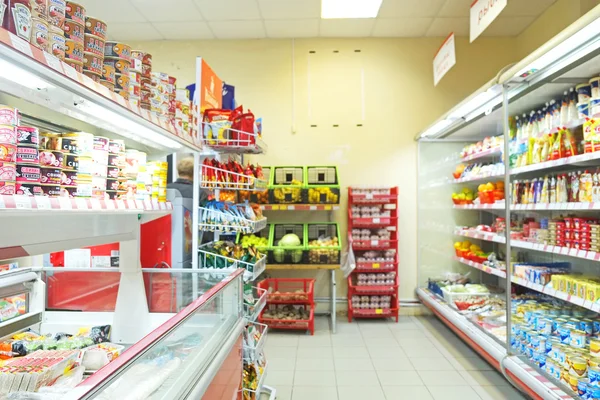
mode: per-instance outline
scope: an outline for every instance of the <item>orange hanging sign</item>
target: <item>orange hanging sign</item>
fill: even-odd
[[[200,110],[203,112],[207,109],[222,109],[222,92],[223,82],[206,62],[203,58],[198,58],[199,80],[197,87],[199,91]]]

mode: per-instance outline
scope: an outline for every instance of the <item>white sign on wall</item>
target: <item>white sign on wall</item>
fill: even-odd
[[[470,10],[470,42],[473,42],[495,19],[507,5],[507,0],[475,0],[472,4]]]
[[[442,78],[456,63],[455,44],[455,40],[454,33],[451,33],[445,40],[439,49],[435,56],[433,61],[434,81],[434,86],[436,86]]]

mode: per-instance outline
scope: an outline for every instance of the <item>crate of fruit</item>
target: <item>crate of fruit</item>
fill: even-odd
[[[270,191],[270,202],[276,204],[296,204],[305,202],[305,194],[306,190],[304,188],[305,168],[301,166],[278,166],[273,168],[272,166],[270,178],[271,178],[269,187]]]
[[[304,236],[307,241],[307,255],[309,264],[340,264],[340,258],[341,248],[339,227],[337,223],[309,223],[305,225],[305,232]]]
[[[269,243],[271,227],[271,224],[267,224],[266,228],[254,233],[250,234],[245,234],[238,231],[236,238],[236,244],[240,244],[244,249],[255,247],[259,251],[265,255],[269,249]]]
[[[340,189],[337,166],[307,166],[305,172],[305,176],[304,181],[306,182],[307,194],[307,202],[310,204],[339,204],[340,200]]]
[[[257,287],[267,291],[267,302],[270,304],[314,304],[314,287],[315,279],[285,278],[267,278],[258,283]]]
[[[238,194],[239,200],[241,202],[248,200],[250,202],[260,204],[269,204],[270,198],[270,190],[266,189],[261,191],[260,190],[252,191],[244,190],[240,190]],[[270,179],[271,167],[262,166],[262,170],[263,176],[265,181],[269,183]]]
[[[304,253],[306,249],[306,238],[303,224],[273,224],[271,228],[269,247],[269,263],[280,264],[299,264],[304,262]]]

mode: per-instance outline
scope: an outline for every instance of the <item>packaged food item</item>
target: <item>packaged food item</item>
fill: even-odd
[[[69,66],[75,69],[77,72],[82,73],[83,71],[83,62],[79,61],[72,60],[68,59],[65,59],[64,62]]]
[[[65,11],[65,19],[70,20],[82,26],[85,24],[85,18],[86,12],[85,8],[81,5],[75,2],[67,1]]]
[[[130,63],[124,59],[114,58],[109,57],[105,56],[104,60],[104,64],[109,66],[113,68],[115,70],[115,74],[117,74],[128,75],[129,73]]]
[[[84,32],[84,26],[72,20],[65,20],[64,35],[65,39],[70,40],[83,44],[85,35]]]
[[[85,21],[85,33],[93,35],[98,37],[106,41],[107,29],[107,24],[103,21],[99,19],[90,16],[86,16]]]
[[[17,139],[17,145],[34,146],[39,146],[39,130],[34,127],[21,126],[16,127]]]
[[[84,46],[80,43],[72,40],[65,40],[65,59],[71,60],[79,63],[83,63],[84,50]]]
[[[107,41],[105,44],[104,55],[105,57],[118,58],[122,59],[129,63],[131,59],[131,47],[125,44],[117,42],[111,41]]]
[[[30,3],[31,8],[31,12],[32,18],[37,18],[46,21],[48,20],[48,0],[32,0]],[[0,17],[0,21],[1,23],[1,19]]]
[[[18,109],[12,107],[0,105],[0,125],[10,125],[15,126],[20,125],[20,117]]]
[[[88,53],[92,54],[97,57],[103,62],[104,56],[104,48],[105,44],[104,40],[96,36],[88,34],[84,34],[84,53]]]
[[[115,82],[115,78],[116,74],[114,66],[110,65],[106,63],[103,63],[102,78],[102,79],[107,81],[107,82],[112,84],[114,86]]]
[[[17,145],[5,144],[0,143],[0,162],[16,163],[16,159]]]
[[[16,181],[19,183],[40,183],[41,175],[40,167],[32,165],[24,164],[16,164]]]
[[[42,150],[40,153],[40,165],[45,167],[49,167],[60,168],[63,166],[64,158],[63,152],[61,151]]]
[[[16,181],[0,180],[0,195],[11,195],[15,194],[16,188]]]
[[[115,90],[119,91],[124,90],[129,91],[130,82],[129,81],[129,74],[120,74],[118,73],[114,75],[116,79],[115,82]]]
[[[17,144],[17,135],[16,128],[15,126],[7,125],[0,125],[0,143],[15,145]]]
[[[32,196],[38,196],[43,194],[41,187],[39,183],[25,183],[17,182],[15,188],[15,194],[19,195]]]
[[[65,21],[66,1],[64,0],[48,0],[48,20],[50,24],[59,28],[62,30],[64,26]]]
[[[32,18],[32,25],[31,44],[40,49],[46,52],[50,53],[49,30],[48,21],[38,18]]]
[[[0,12],[0,16],[5,15],[4,19],[0,18],[0,22],[2,22],[2,27],[12,33],[24,40],[30,43],[32,28],[32,16],[30,2],[29,0],[3,0],[2,5],[3,12]]]
[[[61,181],[61,169],[52,167],[41,167],[40,170],[41,174],[40,181],[43,184],[53,184],[60,185]]]
[[[54,26],[50,26],[49,33],[49,52],[60,60],[64,60],[66,56],[67,41],[65,39],[63,31],[61,29]],[[81,61],[79,60],[73,60],[76,61]]]
[[[15,181],[16,179],[16,165],[15,163],[5,162],[0,161],[0,181]]]
[[[101,79],[99,75],[91,71],[86,70],[84,65],[83,75],[91,79],[95,82],[99,83]]]

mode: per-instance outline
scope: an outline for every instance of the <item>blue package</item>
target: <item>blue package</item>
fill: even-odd
[[[228,85],[230,84],[223,83],[222,94],[222,108],[226,110],[233,110],[236,108],[235,99],[235,87],[232,85]]]

